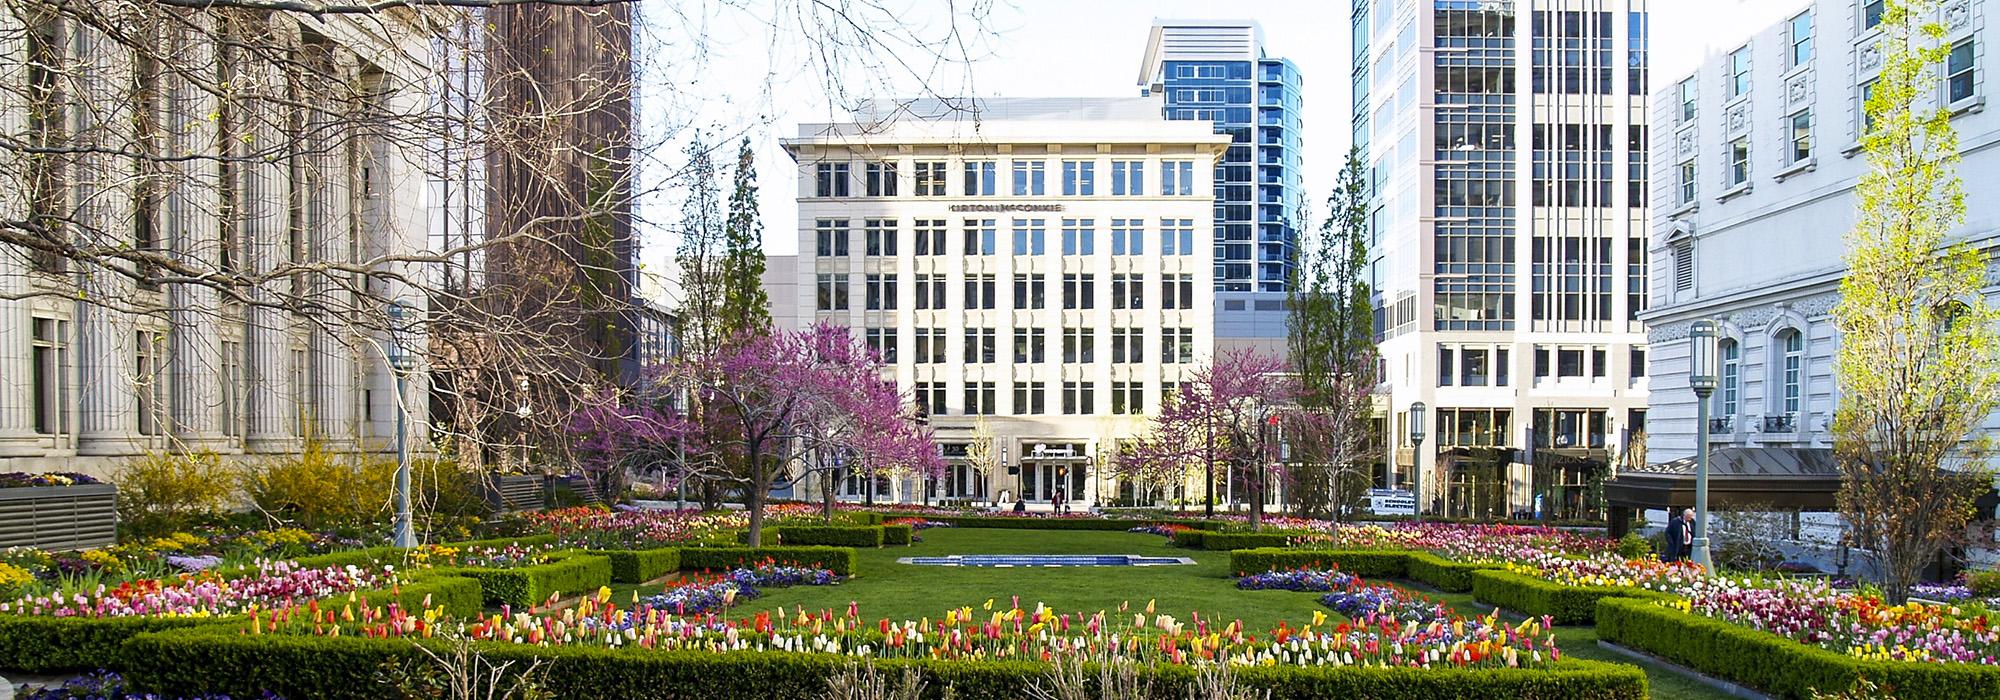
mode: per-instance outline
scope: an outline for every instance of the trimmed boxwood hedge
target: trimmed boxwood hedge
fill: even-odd
[[[952,516],[888,513],[886,517],[910,517],[939,522],[943,522],[962,528],[1115,531],[1126,531],[1139,526],[1154,524],[1173,524],[1205,530],[1220,530],[1231,523],[1224,521],[1213,521],[1182,519],[1119,519],[1072,517],[996,516]]]
[[[658,548],[643,550],[615,550],[591,551],[608,559],[611,563],[612,581],[620,583],[642,583],[656,579],[680,569],[680,548]]]
[[[1406,561],[1408,578],[1425,583],[1441,591],[1457,593],[1471,591],[1473,587],[1471,576],[1474,571],[1499,569],[1502,565],[1489,563],[1464,563],[1451,561],[1427,552],[1409,552]]]
[[[1280,548],[1294,546],[1296,538],[1313,533],[1297,531],[1267,531],[1265,532],[1207,532],[1201,537],[1200,548],[1212,551],[1224,551],[1242,549],[1267,548]]]
[[[1813,689],[1829,692],[1847,690],[1862,676],[1894,692],[1898,700],[2000,700],[2000,668],[1974,664],[1860,660],[1839,652],[1799,643],[1784,637],[1658,605],[1652,600],[1612,596],[1598,602],[1595,618],[1599,639],[1653,654],[1707,674],[1783,698],[1802,699],[1811,697]]]
[[[244,636],[227,630],[197,629],[140,634],[129,643],[127,677],[144,689],[167,694],[222,692],[243,695],[267,689],[288,697],[373,698],[383,694],[374,677],[381,664],[418,657],[411,641],[278,635]],[[547,659],[547,690],[562,698],[669,698],[680,700],[788,699],[823,694],[827,677],[851,660],[835,655],[747,651],[723,653],[570,647],[549,648],[481,643],[478,648],[492,663]],[[1643,700],[1647,686],[1643,672],[1635,667],[1571,659],[1550,670],[1487,670],[1272,666],[1236,668],[1237,679],[1254,689],[1269,690],[1273,700],[1332,700],[1350,698],[1451,698],[1502,697],[1532,700]],[[1048,670],[1045,665],[1016,661],[959,661],[877,660],[892,679],[900,678],[902,668],[919,668],[927,683],[926,697],[940,697],[947,683],[960,700],[994,700],[1026,697]],[[1194,669],[1185,666],[1157,666],[1144,671],[1162,691],[1179,696],[1193,682]]]
[[[1205,538],[1209,533],[1205,529],[1172,530],[1169,538],[1172,545],[1192,549],[1203,549]]]
[[[913,525],[902,524],[898,525],[883,525],[883,545],[911,545],[914,541],[915,531]]]
[[[1342,571],[1366,578],[1402,578],[1406,576],[1406,560],[1408,553],[1401,551],[1292,549],[1283,548],[1236,549],[1230,552],[1230,570],[1238,575],[1306,568],[1323,569],[1335,565]]]
[[[787,525],[767,528],[767,532],[775,532],[781,546],[832,546],[878,548],[884,544],[884,527],[879,525],[863,526]]]
[[[769,560],[782,564],[825,568],[843,577],[854,576],[858,557],[854,548],[819,546],[751,547],[705,547],[685,548],[680,551],[680,569],[686,571],[718,571],[759,564]]]
[[[611,560],[600,555],[575,551],[555,553],[549,563],[526,567],[504,568],[461,567],[434,569],[434,574],[444,576],[460,576],[477,580],[480,584],[484,603],[489,606],[509,605],[524,608],[542,604],[553,594],[577,595],[592,592],[613,582]]]
[[[1475,599],[1510,612],[1533,616],[1550,616],[1556,625],[1587,625],[1593,623],[1599,599],[1618,597],[1658,600],[1670,598],[1667,594],[1626,587],[1598,586],[1570,586],[1501,570],[1481,570],[1470,573]]]

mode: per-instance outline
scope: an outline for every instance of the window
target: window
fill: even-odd
[[[1718,393],[1719,413],[1725,417],[1733,417],[1738,414],[1740,383],[1740,347],[1734,339],[1723,339],[1719,344],[1719,355],[1721,359],[1721,389]]]
[[[968,161],[963,164],[964,196],[995,196],[997,176],[997,165],[991,161]]]
[[[1789,139],[1788,158],[1789,162],[1794,164],[1804,162],[1812,157],[1812,117],[1811,110],[1807,110],[1794,115],[1789,118]]]
[[[1046,194],[1045,181],[1045,161],[1023,161],[1017,160],[1012,163],[1013,183],[1012,193],[1016,196],[1040,196]]]
[[[1460,385],[1469,387],[1476,386],[1488,386],[1490,378],[1489,350],[1481,348],[1477,349],[1469,348],[1461,350],[1461,363]]]
[[[244,350],[241,342],[225,341],[221,343],[222,353],[218,369],[218,381],[221,391],[222,426],[224,434],[241,438],[245,431],[243,416]]]
[[[1194,236],[1193,219],[1161,219],[1161,235],[1162,245],[1161,252],[1163,256],[1193,256],[1193,242]]]
[[[1565,378],[1582,377],[1584,373],[1584,351],[1579,348],[1561,348],[1556,351],[1557,361],[1557,378]]]
[[[1068,196],[1094,196],[1094,161],[1075,161],[1067,160],[1062,162],[1063,172],[1063,195]]]
[[[893,310],[897,308],[897,275],[893,273],[885,274],[867,274],[865,280],[865,309],[870,310]]]
[[[1725,157],[1728,164],[1727,169],[1728,176],[1727,185],[1732,188],[1747,184],[1749,177],[1749,142],[1747,137],[1734,140],[1728,145]]]
[[[922,364],[941,364],[945,362],[946,351],[945,328],[918,328],[915,334],[915,345],[916,355],[915,362]]]
[[[1534,371],[1536,379],[1546,378],[1550,376],[1550,357],[1551,349],[1544,346],[1536,346],[1534,350],[1535,369]]]
[[[1879,25],[1884,15],[1886,0],[1862,0],[1862,30],[1867,31]]]
[[[1045,219],[1013,219],[1013,255],[1045,255]]]
[[[1019,364],[1039,364],[1045,362],[1044,341],[1044,336],[1039,329],[1025,328],[1017,328],[1013,330],[1014,352],[1014,363]]]
[[[817,300],[816,309],[824,311],[848,310],[848,303],[847,274],[818,274],[817,279]]]
[[[1194,362],[1194,333],[1192,328],[1162,328],[1162,355],[1161,362],[1169,364],[1184,364]]]
[[[991,364],[997,361],[997,345],[995,329],[989,328],[965,328],[964,333],[964,363],[969,364]]]
[[[1679,165],[1677,186],[1677,203],[1683,205],[1691,204],[1695,202],[1698,191],[1697,174],[1695,161],[1691,160]]]
[[[968,256],[990,256],[996,254],[996,219],[966,219],[963,223],[963,253]]]
[[[1947,60],[1946,81],[1949,104],[1955,104],[1974,97],[1976,89],[1975,78],[1975,39],[1968,38],[1952,46]]]
[[[915,309],[945,309],[945,277],[941,274],[917,274],[914,279],[916,300]]]
[[[1494,386],[1505,387],[1510,385],[1511,364],[1510,349],[1502,348],[1495,351],[1495,364],[1496,369]]]
[[[816,248],[818,257],[847,257],[850,253],[849,221],[845,219],[817,219],[815,228]]]
[[[1143,362],[1143,329],[1135,328],[1113,328],[1111,340],[1112,346],[1112,356],[1111,361],[1118,364]]]
[[[1633,347],[1629,349],[1628,360],[1630,366],[1629,376],[1635,379],[1647,377],[1647,349],[1642,347]]]
[[[1094,382],[1063,382],[1063,413],[1067,415],[1088,415],[1094,413]]]
[[[1143,219],[1111,219],[1111,255],[1143,255]]]
[[[1694,77],[1690,77],[1680,82],[1678,92],[1680,100],[1680,119],[1682,123],[1692,122],[1697,114],[1697,83]]]
[[[1142,196],[1144,192],[1144,161],[1132,160],[1113,160],[1112,165],[1112,196]]]
[[[990,274],[978,275],[967,274],[964,280],[964,308],[968,310],[990,310],[996,308],[996,277]]]
[[[1687,240],[1673,242],[1670,247],[1674,272],[1674,288],[1676,292],[1684,292],[1692,290],[1694,282],[1694,273],[1695,267],[1692,252],[1692,242]]]
[[[1814,20],[1813,13],[1809,11],[1792,18],[1788,24],[1788,36],[1790,44],[1789,67],[1803,66],[1810,62],[1813,54],[1813,28]]]
[[[1094,336],[1090,328],[1064,328],[1062,350],[1064,364],[1087,364],[1094,363]]]
[[[1062,254],[1067,256],[1094,255],[1094,219],[1063,219],[1061,233]]]
[[[1194,165],[1193,161],[1164,161],[1162,165],[1161,180],[1161,194],[1167,196],[1189,196],[1193,194],[1193,183]]]
[[[941,256],[946,254],[946,238],[945,219],[918,219],[913,222],[915,233],[915,256]]]
[[[943,415],[947,414],[945,397],[946,387],[943,382],[916,382],[914,391],[918,404],[927,415]]]
[[[1450,387],[1454,384],[1455,374],[1454,365],[1455,353],[1452,348],[1441,345],[1438,349],[1438,386]]]
[[[1013,413],[1024,415],[1038,415],[1046,413],[1045,396],[1045,386],[1043,382],[1035,381],[1016,384],[1013,391]]]
[[[1872,130],[1874,119],[1873,115],[1868,112],[1869,108],[1868,104],[1872,96],[1876,81],[1870,80],[1858,86],[1858,96],[1860,104],[1857,112],[1861,117],[1859,133],[1864,134]]]
[[[1804,360],[1804,343],[1802,333],[1796,330],[1789,330],[1782,333],[1778,340],[1782,353],[1780,364],[1781,404],[1781,413],[1796,418],[1801,410]]]
[[[1194,297],[1192,274],[1163,274],[1162,287],[1162,309],[1192,309]]]
[[[897,253],[897,221],[892,219],[865,219],[864,224],[865,252],[868,256],[896,257]]]
[[[301,348],[293,348],[290,353],[289,380],[290,399],[295,411],[292,423],[293,435],[303,437],[307,432],[307,423],[310,405],[306,399],[308,367],[307,352]]]
[[[1144,276],[1140,274],[1114,273],[1111,278],[1112,309],[1143,309],[1143,286]]]
[[[865,342],[883,364],[893,364],[897,361],[898,349],[898,334],[896,328],[865,328],[864,333]]]
[[[816,187],[815,194],[819,197],[845,197],[849,196],[850,167],[848,163],[819,163],[816,167]]]
[[[1142,414],[1144,405],[1143,388],[1143,382],[1112,382],[1111,413],[1121,415]]]
[[[1063,309],[1094,309],[1094,273],[1070,273],[1063,276]]]
[[[1043,276],[1036,274],[1015,274],[1013,278],[1014,291],[1013,309],[1045,309],[1045,298]]]
[[[1608,376],[1608,355],[1606,349],[1601,347],[1596,347],[1591,349],[1591,376],[1594,378],[1604,378]]]
[[[893,162],[872,162],[865,165],[866,192],[869,197],[892,197],[897,196],[897,165]]]
[[[1749,47],[1745,45],[1730,54],[1728,64],[1729,73],[1726,77],[1726,93],[1725,98],[1732,100],[1747,93],[1750,88],[1750,74],[1751,64]]]
[[[68,322],[45,318],[34,318],[32,322],[32,357],[31,376],[34,429],[37,434],[56,434],[66,432],[67,416],[65,395],[67,388],[63,380],[67,363],[67,350],[65,340]]]
[[[920,161],[915,164],[914,182],[915,196],[945,196],[946,168],[946,163],[939,161]]]

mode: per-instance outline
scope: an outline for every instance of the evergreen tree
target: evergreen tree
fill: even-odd
[[[681,237],[676,255],[682,298],[680,309],[683,351],[689,356],[704,357],[714,352],[728,333],[720,324],[724,282],[722,249],[724,241],[724,224],[721,212],[718,173],[710,153],[710,146],[698,132],[685,149],[688,160],[688,193],[682,204]]]
[[[1301,512],[1314,515],[1331,512],[1367,483],[1365,458],[1372,442],[1373,389],[1377,381],[1371,291],[1366,278],[1367,265],[1368,185],[1358,149],[1351,151],[1328,202],[1330,211],[1317,234],[1306,240],[1291,284],[1288,347],[1291,366],[1299,381],[1302,423],[1294,432],[1298,484],[1293,493],[1294,504]]]
[[[724,237],[720,321],[727,334],[749,333],[764,334],[770,332],[772,325],[769,309],[769,300],[761,282],[767,262],[761,246],[761,223],[758,214],[755,156],[750,140],[746,136],[740,144],[734,178],[734,189],[730,197]]]

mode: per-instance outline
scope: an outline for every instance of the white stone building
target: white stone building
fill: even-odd
[[[978,501],[1022,495],[1031,503],[1047,503],[1059,488],[1076,507],[1118,501],[1120,485],[1102,468],[1117,440],[1139,435],[1164,394],[1208,361],[1213,345],[1213,173],[1230,140],[1203,121],[1166,121],[1158,98],[1072,99],[984,99],[957,109],[927,100],[858,115],[855,122],[801,125],[798,137],[783,142],[798,164],[799,257],[770,263],[772,274],[792,270],[793,283],[767,275],[776,317],[794,316],[800,326],[823,320],[851,327],[889,360],[897,383],[926,409],[953,471],[928,497]],[[1003,467],[983,478],[962,459],[982,424]],[[913,481],[878,484],[876,499],[918,501],[927,497]],[[866,486],[850,481],[843,493],[860,496]]]

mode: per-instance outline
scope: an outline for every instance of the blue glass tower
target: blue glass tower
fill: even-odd
[[[1216,172],[1215,233],[1215,279],[1217,292],[1286,292],[1295,259],[1303,195],[1302,88],[1299,70],[1289,60],[1264,56],[1261,28],[1254,22],[1221,20],[1158,21],[1153,25],[1140,75],[1142,93],[1163,96],[1165,115],[1168,119],[1213,121],[1217,132],[1230,135],[1233,142]]]

